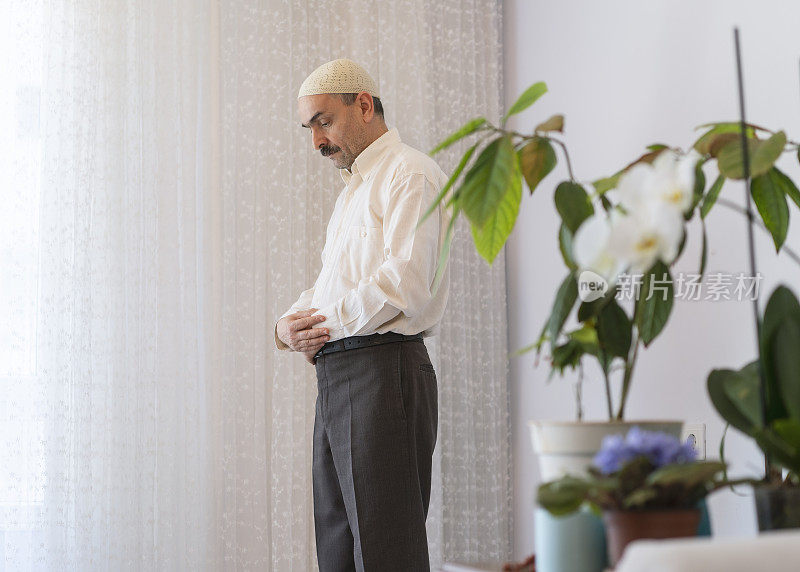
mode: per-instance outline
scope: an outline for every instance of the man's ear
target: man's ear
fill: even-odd
[[[372,96],[366,92],[360,92],[357,96],[355,103],[359,106],[361,116],[365,123],[370,123],[375,116],[374,103]]]

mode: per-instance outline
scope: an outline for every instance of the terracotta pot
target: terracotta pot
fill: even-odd
[[[792,487],[769,485],[754,486],[754,495],[758,520],[759,531],[763,532],[770,530],[800,528],[800,487]]]
[[[634,540],[643,539],[658,539],[692,537],[696,535],[700,518],[700,509],[680,509],[675,510],[615,511],[604,511],[603,516],[611,565],[616,566],[628,544]]]

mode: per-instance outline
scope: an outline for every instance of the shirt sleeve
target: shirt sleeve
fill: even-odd
[[[302,310],[310,308],[315,288],[313,287],[302,292],[299,298],[276,322],[274,328],[274,334],[276,346],[280,350],[287,350],[290,348],[278,337],[277,330],[277,323],[286,316]]]
[[[384,260],[374,273],[361,279],[356,286],[336,301],[318,311],[327,319],[316,327],[329,328],[331,340],[372,333],[383,324],[402,313],[409,317],[416,317],[433,298],[433,285],[439,254],[442,205],[417,229],[419,221],[438,193],[437,187],[423,174],[413,174],[392,185],[383,221]]]

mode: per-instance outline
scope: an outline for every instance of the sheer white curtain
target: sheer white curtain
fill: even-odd
[[[6,0],[0,25],[3,59],[0,95],[2,227],[0,234],[2,317],[9,326],[0,331],[0,561],[9,570],[307,570],[315,568],[309,450],[316,390],[313,369],[300,358],[273,350],[272,322],[316,276],[325,223],[341,184],[333,168],[314,154],[295,114],[295,90],[309,71],[328,59],[345,56],[361,61],[380,83],[388,120],[408,143],[426,149],[473,114],[500,115],[500,3],[483,0],[359,2],[176,0],[80,1]],[[510,554],[510,504],[504,267],[487,268],[473,253],[466,231],[454,246],[451,302],[441,335],[428,343],[440,372],[440,429],[429,527],[432,559],[502,559]],[[444,168],[454,167],[456,150],[439,158]]]

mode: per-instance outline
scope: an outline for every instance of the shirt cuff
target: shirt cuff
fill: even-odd
[[[278,336],[277,331],[277,322],[275,325],[274,332],[275,342],[278,349],[284,351],[289,349],[289,346],[284,343]]]

